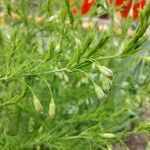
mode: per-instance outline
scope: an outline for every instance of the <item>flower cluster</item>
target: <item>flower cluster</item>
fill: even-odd
[[[108,0],[109,6],[109,7],[113,7],[112,6],[116,8],[121,14],[122,18],[126,18],[128,17],[130,12],[132,12],[132,17],[134,20],[138,19],[140,9],[143,9],[146,4],[146,0],[137,0],[134,4],[134,0]],[[71,4],[73,14],[76,15],[79,13],[82,15],[82,16],[87,14],[92,8],[96,2],[94,1],[96,0],[83,0],[81,4],[81,6],[80,13],[79,10],[75,5],[76,1],[77,0],[70,0],[70,6]]]

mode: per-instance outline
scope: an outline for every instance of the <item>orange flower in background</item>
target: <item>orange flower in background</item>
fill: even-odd
[[[109,0],[109,3],[117,8],[120,8],[120,10],[119,10],[121,14],[122,17],[124,18],[128,17],[130,11],[133,11],[133,18],[134,20],[138,19],[140,9],[144,9],[144,7],[146,4],[146,0],[138,0],[134,5],[134,0]]]
[[[135,3],[135,5],[133,7],[133,18],[136,19],[138,18],[140,9],[144,9],[144,7],[146,4],[146,0],[139,0],[139,2]]]
[[[121,15],[124,19],[125,18],[127,17],[132,6],[132,1],[134,0],[109,0],[110,4],[118,8],[120,8]]]
[[[94,5],[95,4],[95,0],[83,0],[83,2],[81,10],[81,14],[84,15],[88,13]]]
[[[76,0],[70,0],[70,6],[72,10],[73,15],[76,16],[78,13],[78,9],[75,5]]]
[[[95,3],[95,0],[83,0],[83,2],[82,2],[80,10],[81,10],[81,15],[85,15],[91,10]],[[70,5],[72,9],[72,13],[75,15],[77,15],[79,11],[78,12],[78,8],[74,6],[76,0],[70,0]]]
[[[72,10],[73,15],[77,15],[78,13],[78,9],[75,7],[73,7]]]
[[[122,18],[127,18],[129,15],[130,11],[132,11],[132,16],[133,14],[132,18],[135,20],[138,19],[139,14],[140,10],[140,9],[144,9],[144,7],[146,4],[146,0],[138,0],[134,5],[134,0],[108,0],[108,1],[110,5],[110,7],[112,6],[117,8],[117,10],[118,8]],[[78,9],[75,5],[76,0],[70,0],[70,5],[72,9],[72,13],[75,15],[77,15],[79,13],[79,9],[81,9],[81,15],[86,15],[92,8],[95,5],[96,1],[94,0],[83,0],[81,4],[81,8]]]

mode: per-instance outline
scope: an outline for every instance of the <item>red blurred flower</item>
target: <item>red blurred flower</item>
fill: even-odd
[[[95,4],[95,0],[83,0],[83,2],[81,10],[81,14],[84,15],[88,13],[94,5]]]
[[[126,18],[127,17],[132,6],[132,0],[126,0],[126,3],[125,1],[122,7],[121,12],[122,17]]]
[[[78,13],[78,9],[75,7],[73,7],[72,10],[73,15],[77,15]]]
[[[133,7],[133,18],[136,19],[138,18],[140,9],[143,9],[146,3],[146,0],[138,0],[140,1],[136,3]]]
[[[120,8],[121,15],[124,19],[125,18],[127,17],[132,6],[132,1],[134,0],[110,0],[110,4],[112,4],[116,6],[118,8]]]
[[[144,8],[145,4],[146,4],[146,0],[138,0],[138,2],[134,4],[133,5],[133,0],[109,0],[109,2],[111,5],[115,5],[115,7],[120,8],[120,12],[122,17],[125,18],[127,17],[131,9],[133,10],[133,19],[137,19],[139,14],[139,10]]]
[[[94,5],[95,4],[95,0],[83,0],[81,8],[81,15],[86,15],[91,9]],[[79,14],[78,13],[78,11],[77,7],[74,6],[76,1],[77,0],[70,0],[70,5],[72,9],[72,13],[75,15]]]

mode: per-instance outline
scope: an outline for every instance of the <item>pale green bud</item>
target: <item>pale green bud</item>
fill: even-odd
[[[95,83],[93,84],[95,91],[95,92],[97,96],[100,100],[104,100],[107,96],[101,88],[100,86]]]
[[[42,126],[38,129],[38,133],[42,133],[43,129],[43,126]]]
[[[104,133],[99,135],[104,138],[111,138],[109,139],[113,138],[116,138],[116,135],[111,133]]]
[[[33,127],[35,123],[34,122],[33,117],[30,117],[28,125],[28,130],[30,133],[33,132]]]
[[[107,145],[107,150],[113,150],[113,146],[111,145]]]
[[[48,111],[50,118],[52,118],[53,119],[55,115],[56,111],[56,107],[53,97],[49,105],[49,113]]]
[[[111,90],[112,84],[112,82],[108,79],[104,79],[102,83],[102,88],[105,93],[107,93]]]
[[[113,78],[113,74],[112,70],[104,66],[98,65],[97,66],[98,68],[103,75],[108,78],[112,80]]]
[[[141,59],[145,60],[145,61],[150,63],[150,57],[144,57]]]
[[[33,101],[35,108],[37,111],[38,112],[43,113],[43,106],[42,106],[40,101],[34,94],[33,99]]]
[[[36,145],[36,150],[41,150],[41,149],[40,145]]]

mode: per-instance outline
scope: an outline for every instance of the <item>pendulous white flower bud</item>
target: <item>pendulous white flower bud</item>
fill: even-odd
[[[116,138],[116,135],[111,133],[104,133],[99,135],[102,137],[105,138]]]
[[[39,99],[34,95],[33,97],[33,101],[35,108],[37,112],[43,113],[43,107]]]
[[[103,75],[111,80],[113,79],[113,74],[112,70],[104,66],[98,65],[97,66],[98,68]]]
[[[100,86],[95,83],[93,84],[95,91],[95,92],[97,96],[100,100],[104,100],[107,96],[101,88]]]
[[[56,107],[53,97],[49,105],[49,113],[48,111],[50,118],[52,118],[53,119],[55,115],[56,111]]]
[[[110,90],[111,92],[112,82],[112,81],[107,78],[104,78],[103,82],[102,80],[102,87],[103,91],[107,94]]]

